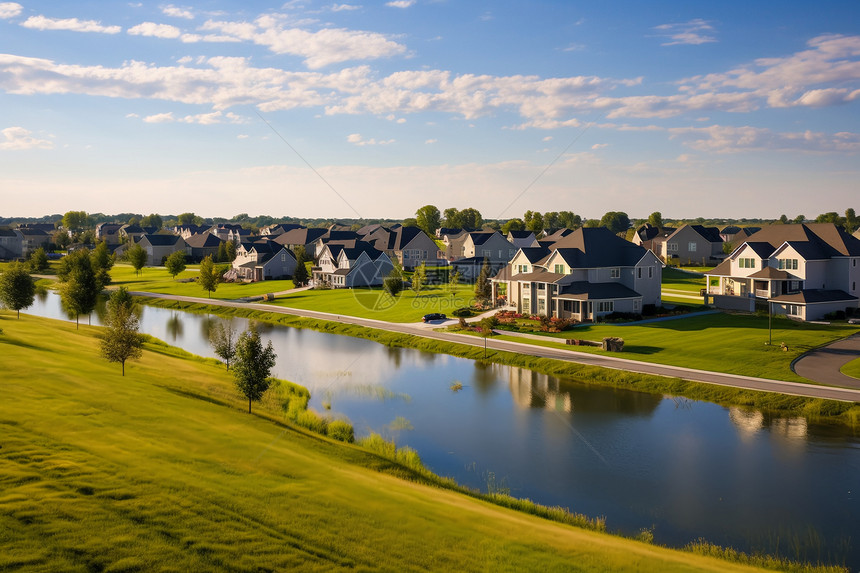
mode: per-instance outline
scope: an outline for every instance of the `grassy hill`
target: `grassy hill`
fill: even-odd
[[[750,570],[735,564],[551,522],[428,484],[409,470],[355,446],[334,442],[279,423],[275,399],[249,416],[221,365],[151,342],[140,361],[128,364],[123,378],[118,367],[97,357],[97,329],[23,315],[18,321],[11,312],[0,312],[0,545],[0,570],[56,571],[217,570],[249,571],[294,569],[305,571],[357,570],[554,571],[717,571]]]

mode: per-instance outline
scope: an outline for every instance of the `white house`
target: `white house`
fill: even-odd
[[[335,244],[327,244],[323,246],[319,261],[319,266],[313,269],[313,277],[315,282],[328,284],[333,288],[347,288],[377,286],[381,286],[385,277],[393,270],[394,266],[389,256],[365,243],[360,243],[355,247],[345,247]]]
[[[294,253],[285,247],[272,241],[267,240],[240,244],[236,251],[236,257],[232,263],[232,267],[237,277],[246,280],[257,281],[289,278],[294,274],[297,262]]]

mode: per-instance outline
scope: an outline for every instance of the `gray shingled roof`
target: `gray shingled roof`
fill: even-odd
[[[776,302],[799,304],[808,304],[838,302],[846,302],[857,301],[858,297],[849,294],[841,290],[828,290],[806,289],[798,293],[779,296],[768,300]]]

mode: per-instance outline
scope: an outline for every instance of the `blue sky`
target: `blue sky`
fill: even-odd
[[[860,206],[860,2],[490,2],[443,0],[406,0],[383,2],[225,2],[213,0],[195,3],[103,2],[0,2],[0,216],[36,216],[67,211],[165,213],[192,211],[205,216],[258,215],[310,217],[409,217],[422,205],[479,209],[487,219],[521,216],[525,210],[570,210],[589,218],[617,209],[639,218],[659,209],[665,217],[795,217]]]

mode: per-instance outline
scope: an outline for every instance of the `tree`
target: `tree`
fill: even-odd
[[[607,212],[600,221],[600,225],[609,228],[612,232],[617,234],[622,233],[626,233],[630,225],[630,220],[626,213],[622,212]]]
[[[795,216],[794,223],[797,224],[803,224],[806,219],[805,215],[804,215],[801,214],[796,217]]]
[[[297,261],[295,270],[293,276],[293,282],[295,286],[304,286],[308,283],[309,275],[306,264],[308,260],[306,249],[302,244],[295,247],[294,252]]]
[[[142,268],[146,265],[148,256],[146,250],[139,244],[135,244],[126,251],[126,258],[136,271],[136,275],[140,276]]]
[[[507,236],[510,231],[520,231],[525,230],[525,224],[522,219],[516,218],[512,218],[502,225],[501,230],[502,234]]]
[[[419,226],[416,219],[414,218],[407,218],[401,221],[401,223],[403,227],[417,227]]]
[[[543,224],[544,228],[556,228],[560,227],[560,220],[559,213],[555,212],[548,212],[543,215]]]
[[[778,224],[787,224],[788,222],[788,217],[784,214],[782,214],[778,220],[775,222]]]
[[[163,221],[161,216],[157,214],[153,213],[141,219],[140,225],[144,227],[154,227],[159,231],[163,226]]]
[[[482,227],[483,219],[481,213],[477,210],[473,208],[468,208],[459,212],[459,215],[463,228],[472,229],[479,229]]]
[[[392,258],[392,269],[383,281],[383,288],[390,296],[395,297],[403,290],[403,271],[399,261],[396,257]]]
[[[213,260],[216,262],[224,262],[229,261],[229,257],[227,251],[227,242],[222,240],[219,244],[217,252]]]
[[[456,289],[459,284],[461,279],[461,275],[459,270],[454,270],[450,275],[449,280],[449,284],[452,289]]]
[[[32,278],[23,265],[14,262],[8,269],[0,274],[0,303],[11,310],[16,311],[20,320],[20,310],[27,308],[32,305],[35,297],[35,284]]]
[[[855,211],[852,207],[845,210],[845,222],[844,227],[847,233],[852,233],[858,225],[858,220]]]
[[[165,261],[165,266],[167,270],[175,281],[175,276],[186,270],[186,256],[184,251],[175,251],[168,256]]]
[[[600,227],[601,225],[601,221],[596,219],[587,219],[584,224],[585,227],[589,228],[593,228]]]
[[[111,278],[109,272],[115,261],[115,257],[109,250],[106,243],[102,240],[90,253],[91,265],[98,281],[100,291],[111,282]]]
[[[523,219],[527,229],[538,235],[544,228],[544,220],[542,214],[539,212],[534,212],[529,210],[525,212]]]
[[[448,228],[463,228],[461,216],[457,208],[448,208],[444,210],[445,224],[444,226]]]
[[[422,261],[422,264],[414,269],[413,273],[411,286],[413,291],[417,294],[421,291],[423,287],[426,282],[427,277],[426,272],[426,266]]]
[[[231,361],[236,356],[236,332],[231,320],[220,322],[214,326],[209,333],[209,341],[215,353],[225,361],[227,370],[229,370]]]
[[[198,278],[198,282],[203,289],[207,291],[208,296],[211,298],[211,292],[216,291],[220,276],[212,260],[211,255],[207,255],[201,263]]]
[[[133,302],[125,287],[121,287],[112,294],[108,304],[107,328],[102,336],[100,347],[101,355],[110,362],[119,362],[122,366],[123,377],[126,360],[139,358],[142,353],[143,338],[139,333],[139,320],[133,308]]]
[[[48,269],[49,267],[49,263],[47,255],[43,247],[40,247],[31,253],[28,261],[28,265],[31,272],[38,273]]]
[[[233,241],[226,241],[226,248],[225,246],[227,258],[224,262],[231,262],[235,260],[237,252],[237,244]]]
[[[88,214],[84,211],[69,211],[62,217],[62,224],[64,228],[73,231],[78,231],[88,227],[90,223]]]
[[[441,214],[438,208],[432,205],[426,205],[416,210],[416,218],[417,226],[424,230],[431,237],[435,236],[436,230],[440,227],[441,219]]]
[[[662,218],[662,214],[659,212],[652,212],[648,218],[647,223],[654,227],[658,229],[662,229],[664,225]]]
[[[253,324],[239,336],[236,346],[234,369],[234,376],[236,384],[241,393],[248,399],[249,415],[251,411],[252,401],[259,401],[271,384],[270,373],[275,364],[276,356],[270,340],[264,349],[259,333]]]
[[[570,211],[559,211],[559,222],[561,227],[572,229],[576,229],[582,225],[582,220],[580,216],[575,214]]]
[[[479,302],[484,303],[488,302],[491,298],[492,288],[491,284],[489,280],[491,270],[489,260],[485,257],[475,285],[475,295]]]
[[[96,306],[101,287],[96,274],[93,269],[89,253],[86,249],[80,249],[66,256],[62,261],[67,264],[67,271],[61,279],[62,283],[60,290],[61,301],[64,308],[75,316],[77,328],[79,324],[79,315],[84,314],[90,314]]]
[[[194,224],[196,218],[195,214],[190,212],[186,212],[179,215],[178,220],[179,225],[185,226]]]
[[[59,229],[55,231],[52,236],[52,241],[58,248],[65,249],[71,242],[71,238],[66,230]]]

